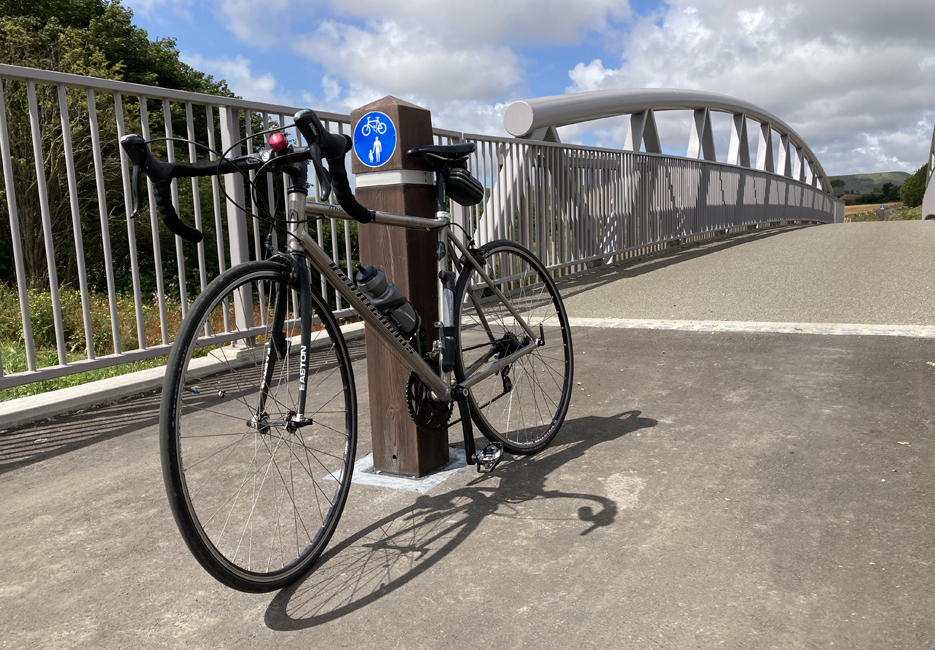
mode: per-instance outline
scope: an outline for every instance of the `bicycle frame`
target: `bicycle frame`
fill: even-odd
[[[534,332],[499,289],[474,256],[450,229],[450,215],[441,211],[434,220],[380,212],[375,212],[374,224],[438,232],[438,242],[444,247],[445,254],[438,262],[438,271],[447,271],[447,261],[454,248],[471,264],[488,287],[503,303],[530,338],[528,344],[511,354],[496,361],[483,370],[472,374],[457,385],[453,383],[449,373],[433,369],[375,307],[309,234],[306,220],[290,219],[290,251],[304,253],[312,265],[349,304],[388,346],[432,391],[436,399],[444,401],[455,401],[455,388],[467,389],[520,358],[534,351],[540,344],[540,333]],[[289,214],[324,215],[330,218],[351,220],[351,216],[335,205],[308,201],[300,193],[290,194]],[[454,309],[452,292],[442,285],[439,289],[439,337],[443,328],[453,326]]]

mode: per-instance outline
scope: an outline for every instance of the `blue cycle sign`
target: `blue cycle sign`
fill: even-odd
[[[395,151],[397,140],[396,127],[387,115],[378,111],[373,111],[362,116],[357,122],[353,136],[354,148],[357,158],[365,165],[371,167],[380,167],[390,159]]]

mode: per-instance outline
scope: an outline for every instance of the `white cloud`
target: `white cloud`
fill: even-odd
[[[332,21],[323,21],[316,32],[297,41],[297,49],[311,60],[322,65],[327,74],[340,76],[358,83],[399,93],[419,93],[443,100],[458,100],[467,98],[490,99],[502,96],[521,80],[521,74],[516,56],[508,47],[480,46],[470,49],[456,49],[428,34],[405,28],[392,20],[381,20],[366,30]]]
[[[237,38],[255,48],[287,44],[324,70],[321,90],[305,94],[303,100],[316,100],[316,108],[343,112],[390,94],[433,109],[437,125],[462,130],[504,134],[501,117],[508,100],[522,98],[526,63],[514,48],[528,44],[573,44],[589,34],[610,38],[613,32],[607,25],[630,16],[628,0],[476,0],[469,5],[453,3],[443,4],[426,0],[400,0],[390,3],[374,0],[275,0],[261,4],[246,0],[229,0],[215,7],[221,20]],[[303,29],[304,21],[289,20],[290,16],[317,16],[310,29]],[[465,121],[460,126],[449,122],[459,117]]]
[[[320,86],[301,97],[305,104],[341,113],[388,94],[431,108],[437,125],[458,130],[503,134],[502,113],[509,101],[530,96],[524,80],[534,72],[519,48],[580,44],[584,38],[597,39],[610,51],[599,59],[567,62],[572,92],[629,87],[693,88],[730,95],[757,104],[790,124],[814,150],[828,173],[917,168],[925,158],[935,114],[935,43],[930,34],[935,21],[935,3],[925,0],[855,3],[848,0],[761,0],[672,0],[646,16],[632,16],[627,0],[475,0],[469,4],[425,0],[291,0],[227,0],[214,6],[219,17],[235,37],[252,48],[291,48],[324,73]],[[271,75],[252,75],[248,60],[215,60],[206,70],[226,79],[239,95],[284,101],[282,89]],[[561,137],[620,147],[626,135],[626,118],[564,128]],[[684,153],[687,130],[685,117],[659,118],[664,148],[674,153]],[[716,139],[723,157],[725,134],[717,131]],[[129,0],[143,7],[164,0]]]
[[[144,16],[156,22],[163,23],[179,18],[190,21],[192,17],[189,8],[192,0],[124,0],[124,4],[132,10],[135,15]]]
[[[292,105],[290,97],[279,86],[274,76],[270,73],[254,76],[251,70],[251,61],[239,55],[232,59],[228,58],[206,58],[198,54],[190,53],[181,53],[180,58],[188,64],[217,78],[223,78],[232,92],[244,99],[275,104]]]
[[[761,106],[791,125],[815,151],[828,174],[897,169],[912,171],[924,161],[931,135],[918,127],[920,121],[929,125],[935,115],[935,42],[931,38],[931,26],[935,24],[935,2],[854,3],[834,0],[805,4],[767,2],[751,10],[749,2],[737,0],[677,0],[659,13],[637,21],[623,44],[620,67],[607,66],[600,60],[579,63],[570,70],[571,92],[632,87],[692,88],[734,96]],[[616,135],[615,144],[620,147],[624,136]]]
[[[503,114],[509,102],[487,102],[479,100],[441,101],[437,99],[419,94],[393,93],[397,97],[414,104],[428,108],[431,112],[434,127],[467,133],[507,135],[503,126]],[[322,79],[321,94],[305,93],[302,98],[303,104],[324,111],[346,114],[359,107],[386,96],[387,92],[376,88],[360,84],[343,84],[335,77],[327,76]]]
[[[631,17],[628,1],[613,0],[474,0],[470,3],[440,3],[435,0],[397,0],[389,4],[383,0],[331,0],[332,11],[367,21],[388,20],[434,37],[458,48],[469,47],[473,45],[510,44],[514,45],[569,44],[577,43],[590,30],[605,31],[609,19],[618,21]]]

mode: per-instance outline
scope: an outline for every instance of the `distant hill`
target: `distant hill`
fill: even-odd
[[[885,182],[892,182],[899,187],[912,174],[901,171],[895,171],[893,172],[888,172],[834,176],[829,176],[829,182],[838,179],[844,180],[845,184],[843,189],[850,193],[854,193],[865,194],[870,193],[875,189],[880,189]]]

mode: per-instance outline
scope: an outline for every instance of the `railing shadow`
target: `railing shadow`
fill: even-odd
[[[714,239],[697,242],[681,247],[659,252],[653,255],[619,262],[556,280],[564,300],[590,289],[606,285],[621,279],[637,277],[679,263],[699,258],[744,244],[810,227],[806,225],[777,227],[754,232],[729,235],[724,239]]]
[[[326,552],[306,578],[278,593],[267,608],[265,622],[269,628],[283,631],[310,628],[342,617],[368,605],[400,588],[427,571],[453,551],[475,531],[484,519],[491,516],[525,518],[522,506],[536,500],[568,499],[579,502],[576,514],[567,516],[582,521],[581,536],[612,524],[617,516],[617,503],[603,496],[546,489],[546,479],[555,470],[577,458],[596,445],[657,424],[656,420],[640,416],[640,411],[628,411],[612,417],[586,417],[566,421],[555,445],[535,457],[503,462],[495,472],[500,484],[495,486],[490,475],[479,475],[465,487],[434,496],[421,496],[411,506],[388,515],[357,532]]]
[[[125,400],[89,411],[69,414],[21,427],[0,436],[0,475],[24,467],[45,461],[73,451],[155,425],[158,421],[160,394],[157,392]]]
[[[0,435],[0,475],[92,445],[158,425],[161,390],[148,394],[124,399],[118,402],[22,426]],[[363,337],[347,341],[352,363],[362,361],[366,355]]]

